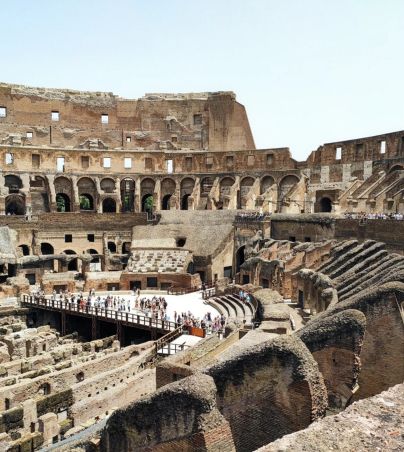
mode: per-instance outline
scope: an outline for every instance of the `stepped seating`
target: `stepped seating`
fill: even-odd
[[[187,267],[191,259],[191,254],[188,250],[166,249],[143,249],[132,251],[132,255],[128,265],[128,271],[136,273],[182,273],[186,272]]]
[[[236,295],[229,294],[220,296],[212,297],[207,300],[207,303],[216,309],[222,314],[229,320],[241,323],[251,324],[255,316],[255,307],[251,304],[245,303],[240,300]]]
[[[376,186],[377,183],[380,182],[385,175],[384,171],[379,171],[375,172],[362,183],[352,194],[352,198],[356,199],[361,197],[368,190],[374,185]]]
[[[346,241],[335,246],[329,260],[325,262],[319,267],[317,271],[329,277],[332,281],[338,293],[338,299],[340,302],[358,294],[363,291],[390,282],[396,281],[404,277],[404,256],[397,254],[390,254],[386,251],[383,243],[368,240],[362,243],[355,241]]]
[[[385,176],[377,186],[369,193],[368,197],[369,199],[373,199],[377,197],[385,191],[390,188],[390,186],[394,183],[395,183],[401,178],[400,171],[393,171],[395,172],[389,174]]]

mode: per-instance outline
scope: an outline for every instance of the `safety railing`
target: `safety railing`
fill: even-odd
[[[66,311],[66,312],[86,314],[101,319],[110,319],[134,324],[167,331],[174,331],[178,326],[175,322],[144,316],[138,314],[122,311],[112,310],[99,307],[90,306],[86,304],[73,303],[60,300],[47,299],[43,297],[36,297],[27,295],[23,295],[23,304],[29,306],[47,307],[54,310]]]

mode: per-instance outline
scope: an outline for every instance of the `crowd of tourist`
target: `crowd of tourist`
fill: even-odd
[[[251,303],[251,297],[249,293],[240,289],[239,293],[238,294],[239,299],[243,302],[247,304]]]
[[[370,220],[403,220],[404,218],[404,214],[400,213],[373,213],[360,212],[356,213],[345,213],[345,218],[349,219]]]
[[[260,221],[264,220],[267,215],[262,212],[242,212],[238,214],[237,213],[236,220],[241,221]]]
[[[207,312],[202,318],[197,317],[189,310],[185,312],[174,311],[172,318],[167,312],[168,304],[164,296],[141,297],[139,289],[135,290],[132,296],[128,296],[109,294],[104,296],[96,295],[95,291],[92,289],[86,297],[82,292],[75,294],[66,290],[57,292],[55,289],[50,297],[50,301],[68,303],[77,307],[81,310],[88,308],[94,308],[139,314],[157,320],[170,321],[174,322],[179,326],[202,328],[208,333],[218,332],[223,329],[226,323],[224,315],[212,317],[211,313]],[[46,299],[45,294],[42,290],[38,289],[33,294],[35,300],[41,303],[45,303]]]

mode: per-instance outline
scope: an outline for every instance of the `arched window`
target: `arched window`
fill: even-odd
[[[113,253],[116,253],[117,247],[116,249],[116,244],[114,242],[110,241],[108,241],[107,246],[109,251]]]
[[[103,213],[115,213],[116,211],[116,203],[114,199],[110,198],[106,198],[105,200],[104,198],[102,205],[103,209]]]
[[[5,201],[6,213],[8,215],[25,215],[25,199],[23,196],[19,195],[9,195],[11,196],[7,196]]]
[[[90,194],[83,194],[79,196],[80,202],[80,210],[92,210],[94,209],[94,205],[93,198]]]
[[[56,196],[56,200],[57,212],[70,212],[71,210],[71,206],[70,199],[68,195],[64,193],[58,193]]]
[[[30,250],[28,245],[22,244],[24,245],[19,245],[19,247],[22,251],[23,256],[26,256],[30,255]]]
[[[44,255],[50,255],[54,254],[54,249],[52,245],[48,243],[44,242],[42,243],[41,244],[41,254]]]

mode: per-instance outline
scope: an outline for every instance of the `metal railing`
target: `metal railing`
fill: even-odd
[[[108,319],[130,323],[134,325],[139,325],[166,331],[172,331],[176,330],[178,326],[175,322],[143,316],[138,314],[122,311],[120,311],[85,305],[58,300],[54,300],[26,295],[23,295],[23,304],[29,306],[49,308],[55,310],[65,311],[71,313],[77,313],[89,315],[101,319]]]

